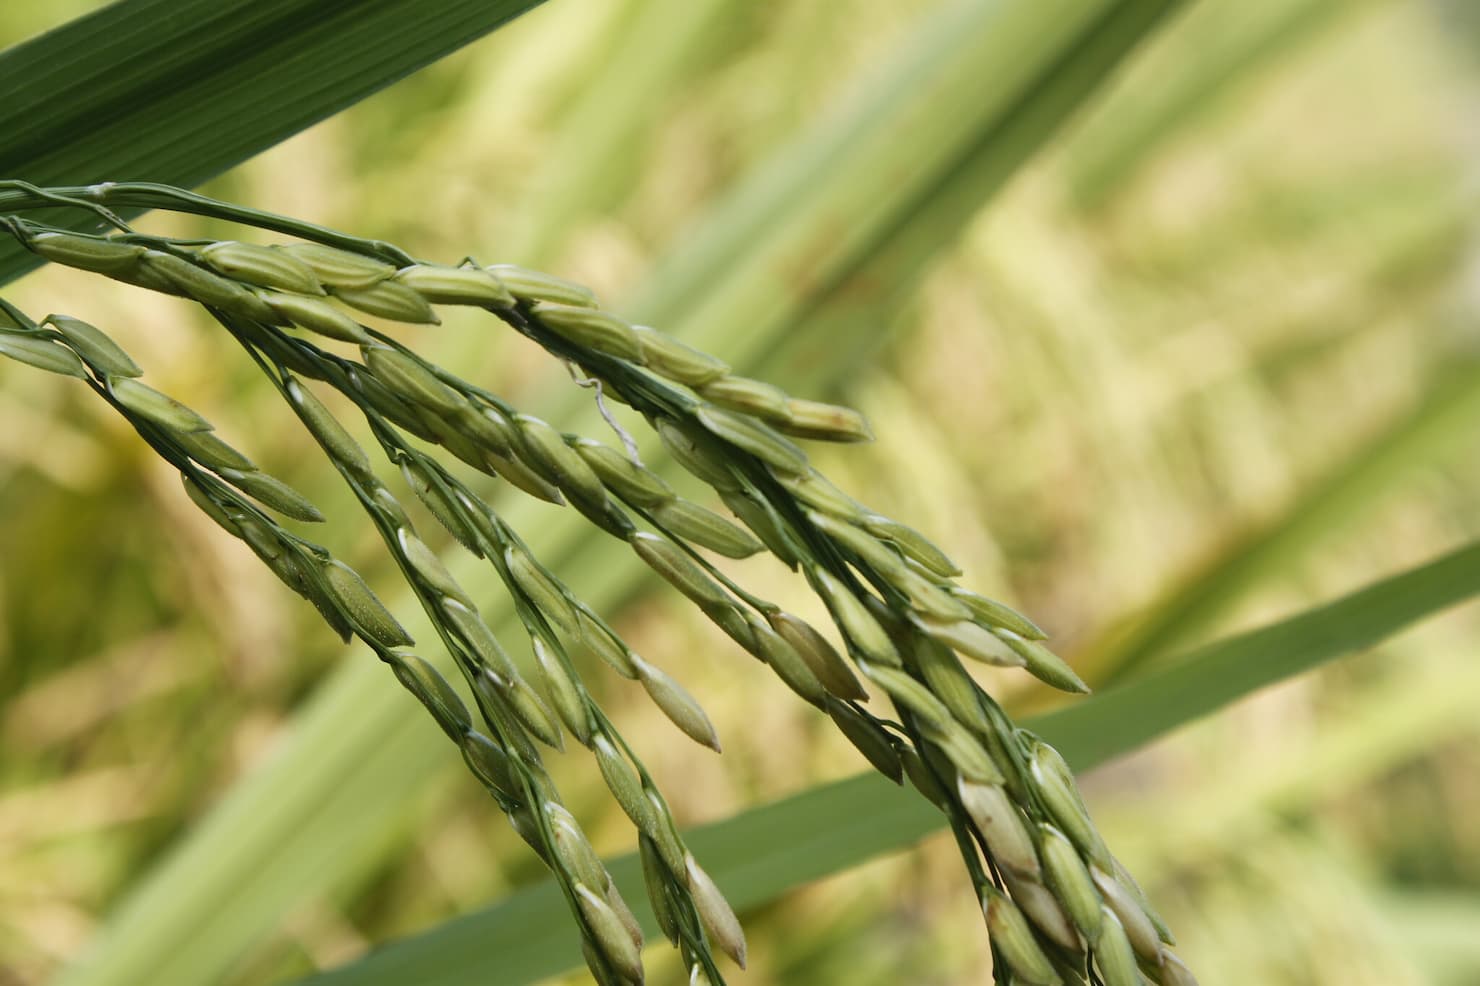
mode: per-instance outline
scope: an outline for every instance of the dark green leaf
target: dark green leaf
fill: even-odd
[[[432,4],[410,0],[124,0],[0,53],[0,176],[45,185],[79,185],[108,180],[145,179],[191,188],[470,42],[537,4],[541,0],[449,0]],[[35,265],[34,258],[10,241],[0,244],[0,284]],[[76,224],[77,213],[56,213],[44,221]]]

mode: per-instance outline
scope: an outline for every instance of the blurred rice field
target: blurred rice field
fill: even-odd
[[[807,373],[806,360],[856,359],[841,397],[868,412],[879,440],[818,455],[838,484],[947,544],[976,588],[1021,604],[1095,684],[1173,659],[1197,643],[1296,611],[1480,537],[1480,268],[1471,219],[1480,169],[1474,17],[1465,5],[1396,0],[1203,0],[1172,21],[1095,102],[940,254],[899,306],[868,313],[869,328],[792,352],[774,374]],[[246,551],[193,511],[169,470],[83,390],[10,364],[0,377],[0,986],[44,984],[83,947],[111,907],[280,737],[296,710],[337,665],[370,657],[343,646]],[[219,179],[211,193],[400,243],[421,256],[536,265],[592,285],[619,313],[661,257],[684,251],[686,229],[737,179],[846,96],[937,3],[552,0],[521,21]],[[1205,984],[1473,984],[1480,981],[1479,611],[1472,605],[1421,625],[1375,651],[1274,689],[1088,777],[1086,788],[1110,841],[1178,929],[1183,953]],[[712,713],[725,756],[683,744],[638,692],[597,675],[601,698],[689,824],[706,821],[864,768],[833,728],[666,592],[627,604],[619,623],[630,642],[674,672]],[[539,866],[452,757],[392,830],[334,889],[289,912],[224,980],[233,986],[283,983],[478,906],[538,877]],[[984,983],[986,938],[950,841],[937,837],[747,915],[752,959],[747,985]],[[63,311],[110,326],[164,388],[200,409],[264,465],[343,518],[354,505],[239,352],[183,303],[46,269],[6,293],[28,312]],[[524,405],[571,382],[520,343],[456,318],[415,343]],[[556,774],[600,849],[625,851],[628,826],[582,764],[562,763]],[[391,578],[369,526],[343,522],[315,534],[358,568]],[[87,9],[89,3],[0,6],[0,46]],[[1002,678],[1016,710],[1040,708],[1049,697]],[[678,963],[652,949],[652,982],[680,982]],[[780,574],[758,566],[744,574],[785,603]]]

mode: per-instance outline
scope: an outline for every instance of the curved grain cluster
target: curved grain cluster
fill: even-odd
[[[633,552],[807,702],[826,712],[874,766],[898,782],[905,776],[949,817],[983,906],[1002,982],[1182,985],[1195,980],[1170,950],[1170,934],[1095,831],[1066,764],[1047,744],[1015,726],[967,672],[961,659],[1021,669],[1062,690],[1087,690],[1026,617],[956,584],[957,567],[921,534],[854,501],[816,471],[794,438],[852,442],[870,437],[857,412],[788,395],[668,336],[600,310],[585,288],[509,265],[448,267],[417,262],[391,247],[277,219],[267,224],[326,241],[260,246],[233,242],[187,243],[142,236],[84,237],[10,218],[4,224],[28,247],[50,260],[195,300],[210,309],[256,359],[354,490],[426,610],[475,699],[479,722],[432,665],[407,651],[411,639],[353,571],[275,524],[263,507],[304,522],[322,518],[311,504],[215,438],[195,413],[137,382],[133,361],[93,327],[54,315],[49,330],[13,313],[0,352],[53,371],[86,377],[181,472],[196,503],[316,606],[335,630],[364,639],[437,720],[520,832],[557,874],[583,931],[592,972],[602,984],[642,981],[637,926],[541,765],[540,745],[560,748],[564,732],[589,749],[611,793],[637,828],[652,901],[665,932],[682,950],[697,982],[721,982],[710,944],[744,964],[744,939],[732,910],[684,846],[665,801],[582,684],[569,653],[582,646],[643,687],[666,715],[693,740],[719,749],[703,708],[671,677],[636,654],[537,560],[490,506],[405,436],[415,436],[539,499],[568,504]],[[585,437],[564,434],[360,323],[356,313],[415,323],[435,322],[442,304],[481,307],[574,366],[647,419],[677,463],[713,489],[734,520],[684,498],[633,456]],[[301,379],[316,379],[348,397],[366,416],[384,453],[436,518],[469,550],[489,561],[513,598],[536,659],[529,676],[509,658],[466,594],[420,537],[366,455]],[[764,549],[800,572],[825,603],[843,645],[841,653],[820,630],[734,583],[704,553],[740,559]],[[283,331],[291,326],[360,347],[356,361]],[[891,697],[899,722],[887,722],[866,711],[866,680]],[[208,201],[188,195],[190,211],[209,211]]]

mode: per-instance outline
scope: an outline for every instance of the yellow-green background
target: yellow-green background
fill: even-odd
[[[888,340],[836,395],[869,413],[877,443],[817,453],[821,468],[874,507],[915,524],[949,548],[973,585],[1021,604],[1091,681],[1103,680],[1160,613],[1189,613],[1162,654],[1294,611],[1435,555],[1480,530],[1478,262],[1470,222],[1480,145],[1468,5],[1395,0],[1202,0],[1169,26],[933,263]],[[172,472],[82,388],[16,364],[0,367],[0,986],[43,983],[87,942],[111,906],[279,737],[299,705],[338,663],[371,658],[337,643],[312,612],[187,503]],[[431,259],[525,262],[588,283],[619,313],[657,258],[683,251],[687,225],[771,151],[828,116],[937,3],[553,0],[511,26],[214,182],[213,194],[392,241]],[[1429,622],[1369,654],[1287,684],[1087,777],[1086,790],[1109,839],[1173,924],[1204,984],[1468,984],[1480,981],[1479,619],[1472,607]],[[599,693],[687,823],[704,822],[863,767],[830,726],[667,592],[625,608],[619,624],[637,649],[677,675],[711,712],[726,749],[721,759],[686,742],[629,684],[595,673]],[[939,837],[748,914],[752,984],[982,983],[986,940],[952,844]],[[483,904],[539,870],[448,749],[446,773],[353,881],[287,914],[226,980],[234,986],[280,982]],[[149,371],[149,381],[208,413],[223,435],[322,503],[335,522],[312,534],[382,581],[392,575],[351,501],[238,351],[184,303],[70,272],[46,269],[5,292],[32,315],[61,310],[106,325]],[[561,369],[483,321],[458,317],[402,337],[523,405],[569,384]],[[625,851],[631,832],[584,760],[569,756],[558,777],[601,850]],[[85,2],[0,7],[0,45],[87,10]],[[804,602],[778,567],[744,562],[734,571],[770,596]],[[1007,675],[990,683],[1024,710],[1043,700]],[[670,956],[650,950],[654,981],[675,981]]]

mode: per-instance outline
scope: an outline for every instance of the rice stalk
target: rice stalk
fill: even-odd
[[[28,195],[24,185],[0,183],[0,202],[19,210],[64,198],[95,205],[141,204],[209,215],[303,238],[274,246],[174,240],[131,232],[85,237],[10,216],[0,222],[21,244],[50,260],[200,302],[237,339],[303,420],[369,514],[474,695],[485,732],[478,731],[448,685],[402,649],[412,643],[365,586],[324,553],[284,532],[242,494],[302,521],[317,513],[263,474],[218,465],[208,472],[180,443],[210,427],[130,377],[111,375],[62,332],[27,323],[0,336],[1,353],[41,353],[45,343],[78,356],[94,375],[89,379],[187,479],[194,500],[318,607],[333,628],[364,639],[438,720],[526,840],[555,871],[584,935],[588,959],[599,982],[641,982],[640,945],[542,767],[537,744],[559,748],[565,732],[591,751],[606,784],[640,834],[654,907],[696,977],[720,984],[711,944],[744,964],[744,939],[728,905],[685,847],[660,792],[580,681],[568,649],[585,644],[646,688],[654,701],[689,737],[718,748],[708,716],[676,681],[636,655],[535,558],[493,509],[405,435],[412,434],[535,497],[568,504],[635,553],[803,699],[827,712],[875,767],[899,782],[904,772],[950,821],[992,935],[997,982],[1123,981],[1128,967],[1121,936],[1104,937],[1109,914],[1145,975],[1158,983],[1190,981],[1170,951],[1171,937],[1101,840],[1061,757],[1010,719],[961,667],[959,657],[1023,670],[1064,691],[1087,690],[1027,618],[957,585],[958,566],[918,531],[858,504],[818,473],[794,438],[848,442],[868,439],[868,424],[853,410],[794,397],[650,328],[630,325],[576,286],[518,267],[426,264],[391,246],[159,186],[105,185]],[[733,510],[735,522],[677,495],[633,457],[582,436],[563,434],[356,320],[355,311],[415,324],[434,322],[445,304],[480,307],[643,416],[683,465]],[[367,465],[367,458],[304,385],[307,378],[343,393],[366,417],[383,454],[454,536],[495,568],[531,641],[544,696],[527,681]],[[817,631],[722,573],[704,552],[740,558],[765,549],[802,574],[826,604],[843,646],[841,654]],[[862,679],[890,697],[897,722],[864,711]],[[292,328],[360,345],[359,361],[323,349]],[[71,366],[48,349],[50,370]]]

